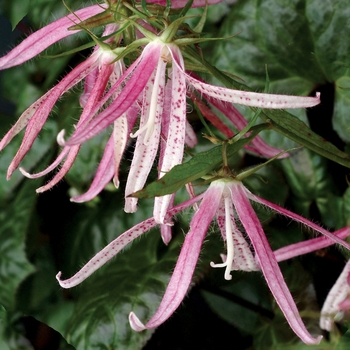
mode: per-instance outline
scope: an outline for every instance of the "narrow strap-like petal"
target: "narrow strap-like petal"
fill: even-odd
[[[60,96],[79,82],[96,67],[95,58],[89,58],[78,66],[65,77],[53,88],[48,92],[37,102],[33,104],[35,108],[33,106],[33,114],[25,112],[0,142],[0,149],[2,149],[21,129],[27,125],[27,128],[24,135],[22,143],[11,163],[8,169],[7,177],[10,178],[12,174],[31,147],[46,121],[54,105]]]
[[[70,139],[65,143],[68,145],[78,144],[91,138],[106,128],[131,107],[145,87],[158,62],[162,45],[151,43],[146,46],[141,55],[128,69],[114,86],[109,91],[106,95],[96,107],[94,111],[92,112],[93,120],[83,124],[75,131]],[[99,114],[95,115],[98,111],[121,86],[124,86],[117,98]]]
[[[71,202],[77,202],[79,203],[91,200],[99,194],[111,180],[115,174],[114,147],[114,138],[112,134],[107,144],[102,158],[95,175],[90,187],[88,191],[81,195],[71,198]]]
[[[173,65],[171,75],[171,82],[172,86],[171,91],[171,107],[169,124],[166,144],[162,161],[162,165],[160,177],[164,176],[169,171],[175,166],[181,163],[183,156],[186,131],[186,83],[185,78],[178,66],[182,66],[184,65],[182,56],[180,51],[175,45],[170,45],[168,47],[174,61],[178,62],[178,65]],[[169,194],[160,199],[155,199],[154,215],[157,222],[164,223],[166,212],[173,195]]]
[[[230,186],[232,193],[232,200],[238,215],[253,245],[259,263],[268,285],[276,301],[287,320],[290,326],[303,342],[307,344],[318,344],[321,340],[321,336],[314,338],[307,330],[301,318],[298,310],[291,294],[285,282],[275,257],[264,233],[260,222],[249,201],[243,184],[234,181]]]
[[[177,262],[175,268],[160,305],[154,316],[144,325],[132,311],[129,316],[129,321],[133,330],[140,331],[147,329],[155,328],[167,320],[176,310],[184,298],[189,288],[198,259],[203,241],[205,237],[208,227],[213,219],[220,202],[224,186],[219,185],[217,186],[212,185],[206,192],[199,209],[193,216],[190,226],[190,230],[185,239]]]
[[[77,11],[73,14],[63,17],[40,29],[26,38],[17,46],[6,55],[0,58],[0,69],[6,69],[21,64],[37,55],[54,43],[83,29],[73,30],[69,30],[70,27],[77,23],[104,11],[107,8],[103,5],[93,5]]]
[[[330,239],[335,243],[337,243],[343,246],[347,249],[350,249],[350,244],[339,237],[321,227],[309,220],[303,217],[288,210],[277,205],[251,193],[246,189],[246,192],[250,199],[256,202],[264,205],[285,216],[286,216],[311,228],[314,230],[319,232]]]
[[[98,269],[111,259],[127,245],[141,235],[157,225],[153,217],[151,217],[134,226],[119,236],[98,253],[89,261],[72,277],[66,280],[61,280],[61,272],[58,273],[56,277],[62,288],[71,288],[81,283]],[[170,210],[169,215],[175,215],[186,208],[192,205],[203,197],[203,194],[180,204]]]
[[[311,239],[300,242],[283,247],[273,252],[278,262],[284,261],[302,255],[322,249],[334,244],[333,240],[325,236],[320,237]],[[350,234],[350,227],[346,227],[341,229],[334,232],[334,235],[342,239],[347,238]]]
[[[39,187],[36,191],[37,193],[41,193],[46,191],[50,189],[60,182],[72,167],[75,161],[80,149],[80,145],[75,145],[77,146],[70,147],[69,150],[68,154],[64,163],[59,170],[55,175],[48,183],[43,186]]]
[[[205,95],[210,96],[219,100],[253,107],[275,109],[300,108],[305,108],[314,106],[320,103],[320,95],[318,92],[315,97],[296,96],[288,95],[282,95],[262,93],[250,92],[230,89],[218,86],[211,85],[198,80],[183,72],[186,76],[186,80],[197,90]]]
[[[157,68],[149,82],[147,83],[144,94],[141,119],[139,132],[145,128],[145,130],[138,135],[133,158],[129,173],[125,190],[125,212],[135,212],[137,209],[137,198],[127,197],[132,193],[142,189],[153,165],[158,150],[160,137],[161,123],[161,118],[163,109],[165,80],[165,66],[166,64],[160,56]]]

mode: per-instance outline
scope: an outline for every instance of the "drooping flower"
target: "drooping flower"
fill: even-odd
[[[58,98],[86,77],[85,91],[81,99],[84,106],[83,112],[73,134],[66,142],[61,131],[57,139],[64,148],[54,163],[41,173],[32,175],[22,171],[27,176],[36,177],[46,174],[57,166],[66,157],[64,165],[51,182],[37,191],[45,191],[59,181],[73,164],[80,145],[114,123],[114,134],[108,143],[93,183],[87,193],[72,200],[85,201],[95,197],[114,176],[115,185],[118,185],[117,173],[121,157],[139,110],[141,115],[139,130],[130,135],[137,138],[134,154],[126,186],[125,199],[125,211],[134,212],[137,208],[137,198],[129,198],[129,195],[143,188],[158,151],[160,140],[163,139],[160,155],[159,178],[182,161],[185,141],[192,146],[195,142],[195,136],[186,119],[186,84],[208,98],[262,108],[301,108],[313,106],[319,103],[319,94],[315,97],[304,97],[263,94],[229,89],[208,84],[187,74],[180,47],[171,42],[178,22],[171,24],[159,35],[147,30],[135,22],[131,22],[145,37],[138,40],[138,45],[143,47],[141,55],[125,70],[120,61],[114,62],[116,55],[112,50],[101,48],[67,75],[58,85],[53,88],[26,110],[15,125],[5,136],[0,143],[0,150],[4,148],[17,133],[26,127],[22,144],[8,170],[8,177],[10,177],[32,145]],[[166,213],[172,201],[172,194],[155,198],[154,216],[159,223],[168,224]],[[120,68],[112,81],[108,78],[118,64]],[[31,51],[26,45],[24,51]],[[35,34],[37,40],[41,37]]]
[[[231,270],[240,270],[249,271],[261,269],[269,287],[292,329],[306,344],[316,344],[320,341],[320,337],[316,338],[312,337],[304,326],[294,301],[283,278],[275,256],[268,242],[261,225],[251,205],[250,200],[260,203],[323,234],[326,238],[316,244],[328,244],[336,242],[349,249],[350,245],[337,236],[330,233],[317,225],[302,217],[254,195],[246,189],[240,181],[229,179],[221,179],[213,182],[205,193],[169,210],[168,215],[172,215],[202,199],[199,209],[194,215],[190,225],[190,231],[186,236],[177,262],[173,273],[157,312],[146,324],[142,323],[132,311],[129,318],[132,329],[137,331],[157,327],[169,318],[181,303],[188,291],[203,242],[210,224],[215,216],[227,247],[227,255],[224,264],[210,264],[214,267],[225,267],[225,279],[231,279]],[[61,280],[61,272],[56,276],[62,288],[70,288],[80,283],[119,252],[126,245],[140,235],[156,225],[155,218],[150,218],[132,228],[113,241],[94,257],[76,274],[67,280]],[[254,253],[252,252],[244,234],[240,231],[236,223],[238,219],[241,223],[254,249]]]
[[[85,78],[85,88],[80,100],[83,110],[77,126],[89,117],[92,109],[100,99],[104,96],[105,92],[109,85],[113,85],[125,70],[122,61],[113,62],[116,56],[106,43],[100,46],[96,46],[90,57],[76,67],[69,73],[54,87],[33,104],[24,112],[16,123],[3,138],[0,143],[0,150],[4,148],[22,129],[26,128],[22,142],[20,147],[8,168],[7,178],[10,178],[13,172],[19,165],[23,158],[30,149],[37,136],[45,123],[54,105],[61,96]],[[64,147],[61,153],[53,163],[45,170],[37,174],[32,175],[21,169],[22,173],[31,178],[36,178],[45,175],[54,169],[65,159],[64,165],[60,169],[53,179],[46,185],[38,189],[37,192],[42,192],[54,186],[57,182],[61,180],[71,167],[80,149],[80,145],[72,147]],[[122,125],[128,123],[125,116],[115,123],[114,144],[116,149],[125,147],[125,141],[122,146],[117,143],[124,139],[122,135],[128,132],[128,127],[124,132]],[[115,25],[111,24],[106,27],[104,35],[108,36],[117,29]],[[129,113],[129,122],[131,127],[136,118]],[[107,145],[106,152],[114,145],[111,140]],[[117,164],[114,168],[119,168]]]
[[[155,158],[161,133],[165,136],[166,144],[164,152],[161,156],[160,177],[174,166],[180,163],[182,159],[186,133],[186,84],[205,94],[227,102],[235,103],[264,108],[296,108],[313,106],[319,103],[319,94],[315,97],[302,97],[253,93],[214,86],[195,79],[186,73],[181,52],[178,46],[162,40],[162,37],[157,37],[146,46],[141,55],[135,62],[135,68],[131,71],[129,70],[96,107],[95,112],[99,111],[114,89],[123,84],[124,88],[116,99],[100,113],[94,117],[81,124],[67,141],[65,145],[75,145],[86,141],[106,128],[130,107],[132,103],[137,100],[139,95],[143,92],[141,121],[139,130],[133,136],[138,136],[131,167],[127,182],[125,194],[126,198],[125,211],[134,212],[137,208],[137,198],[128,198],[129,195],[143,188],[150,170]],[[154,214],[158,222],[165,223],[165,215],[171,199],[171,195],[155,198],[155,207]],[[171,78],[165,85],[165,72],[168,62],[173,65],[169,73]],[[171,100],[170,108],[164,108],[164,102]],[[166,123],[167,131],[163,132],[163,123]]]

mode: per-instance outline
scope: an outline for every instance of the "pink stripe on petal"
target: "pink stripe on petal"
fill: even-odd
[[[189,288],[198,259],[203,241],[206,235],[209,226],[214,217],[220,203],[224,187],[222,184],[214,185],[212,184],[205,193],[203,200],[200,205],[199,211],[195,213],[191,221],[190,230],[185,239],[177,262],[173,273],[163,298],[157,311],[153,317],[144,325],[133,312],[129,316],[129,320],[132,328],[137,331],[155,328],[167,320],[176,310],[184,298]]]
[[[230,103],[224,102],[210,96],[204,95],[204,97],[228,119],[234,126],[239,132],[244,129],[248,123],[248,122],[238,110]],[[252,147],[248,146],[246,148],[253,152],[266,157],[273,157],[282,151],[273,147],[269,145],[258,135],[250,142]],[[278,157],[283,158],[290,156],[286,153]],[[233,137],[227,134],[225,135],[229,137]]]
[[[69,30],[68,28],[77,23],[79,23],[79,19],[83,21],[97,14],[102,12],[106,9],[105,5],[94,5],[77,11],[73,14],[70,14],[40,29],[25,39],[17,46],[6,55],[0,58],[0,69],[6,69],[21,64],[37,55],[54,43],[66,37],[81,31],[81,29],[77,30]]]
[[[186,82],[181,69],[179,69],[177,65],[173,65],[171,76],[172,87],[171,92],[171,105],[170,118],[169,122],[167,140],[162,161],[162,165],[160,177],[164,176],[166,172],[170,171],[175,166],[181,163],[183,156],[185,140],[186,128]],[[156,221],[160,223],[165,223],[164,221],[171,198],[172,194],[164,196],[161,201],[155,201],[154,213]],[[183,60],[180,50],[175,46],[169,44],[168,48],[174,60],[178,61],[180,66],[183,66]]]
[[[322,234],[327,237],[335,243],[337,243],[343,246],[348,249],[350,249],[350,244],[346,242],[340,238],[326,230],[309,220],[301,216],[279,206],[260,197],[254,195],[246,189],[245,189],[248,197],[252,200],[256,202],[260,203],[270,208],[283,215],[288,217],[309,227],[316,231],[320,232]]]
[[[145,87],[149,79],[157,64],[162,45],[150,43],[145,48],[142,54],[124,74],[121,78],[118,83],[113,86],[99,105],[97,105],[93,114],[97,112],[116,90],[118,90],[124,83],[125,85],[116,99],[103,111],[94,117],[94,119],[90,122],[82,124],[73,134],[66,144],[69,145],[77,144],[83,142],[96,135],[107,127],[130,107],[136,100]],[[92,115],[89,120],[94,116]]]
[[[150,80],[145,87],[140,126],[138,133],[137,140],[125,190],[125,212],[134,212],[137,208],[137,198],[127,197],[131,194],[143,188],[150,171],[153,165],[159,147],[161,124],[161,120],[163,109],[165,81],[165,74],[166,62],[159,58],[158,66]]]
[[[60,96],[79,82],[96,67],[97,62],[91,57],[79,65],[59,82],[59,83],[43,96],[44,98],[39,99],[40,103],[37,107],[35,112],[32,117],[25,121],[21,119],[15,125],[5,136],[0,145],[7,144],[17,131],[20,123],[22,128],[25,126],[25,122],[27,122],[27,128],[24,135],[22,143],[11,163],[8,169],[7,177],[10,178],[14,170],[16,169],[23,158],[32,146],[35,139],[41,130],[47,119],[53,107]],[[33,104],[37,106],[37,103]]]
[[[113,154],[114,160],[114,168],[113,181],[116,188],[120,187],[119,186],[119,169],[122,158],[126,147],[130,132],[128,127],[128,123],[127,116],[124,114],[114,122],[113,131],[113,140],[114,156]]]
[[[112,134],[107,144],[102,158],[89,190],[85,193],[81,195],[71,198],[71,201],[79,203],[91,200],[99,194],[111,180],[115,174],[114,147],[114,138]]]
[[[185,136],[185,144],[188,146],[192,148],[196,146],[198,142],[197,136],[194,130],[191,125],[188,121],[186,121]]]
[[[284,261],[292,258],[322,249],[334,244],[333,240],[325,236],[315,238],[283,247],[273,252],[278,262]],[[334,232],[334,235],[342,239],[347,238],[350,234],[350,227],[346,227],[341,229]]]
[[[253,245],[257,259],[270,289],[276,301],[287,320],[290,326],[302,341],[307,344],[319,344],[321,340],[322,336],[315,338],[308,332],[299,314],[298,310],[287,286],[280,270],[278,264],[264,233],[261,225],[248,199],[246,190],[242,183],[234,182],[230,185],[232,200],[238,215]]]

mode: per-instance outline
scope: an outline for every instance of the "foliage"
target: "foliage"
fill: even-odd
[[[184,349],[199,336],[209,341],[201,348],[210,350],[210,339],[217,337],[221,341],[234,342],[237,349],[308,349],[296,339],[281,315],[259,273],[234,272],[232,281],[224,281],[221,271],[210,269],[209,261],[217,261],[224,248],[215,223],[211,228],[194,278],[195,286],[177,315],[157,331],[133,332],[128,324],[128,313],[133,310],[146,319],[156,310],[176,261],[193,208],[178,215],[171,243],[165,247],[156,228],[134,243],[80,286],[68,291],[61,290],[54,276],[60,269],[66,277],[72,274],[97,252],[127,229],[152,215],[152,200],[141,198],[138,212],[132,215],[123,212],[123,196],[133,145],[129,145],[120,172],[121,185],[119,189],[106,189],[92,202],[77,204],[69,203],[69,194],[86,190],[90,183],[106,141],[105,134],[84,144],[81,156],[65,180],[48,193],[37,195],[35,191],[41,181],[24,179],[17,170],[10,181],[5,180],[7,167],[18,147],[19,137],[0,154],[0,348],[6,350],[58,349],[62,350],[139,349],[157,349],[157,344],[163,344],[169,331],[179,339],[166,345],[166,349],[175,349],[180,338]],[[286,149],[299,143],[305,147],[292,152],[291,158],[276,160],[244,182],[253,192],[309,218],[332,230],[349,225],[350,197],[347,178],[350,165],[349,145],[350,141],[350,54],[350,2],[346,0],[245,0],[229,5],[211,5],[204,32],[217,34],[228,39],[203,44],[203,55],[209,63],[228,73],[209,78],[224,83],[261,91],[265,88],[267,67],[270,83],[270,92],[303,95],[312,95],[321,90],[322,105],[306,111],[263,111],[260,116],[269,129],[258,134],[272,145]],[[70,68],[81,61],[88,51],[50,59],[34,59],[28,64],[1,72],[1,134],[5,132],[27,106],[53,86]],[[320,332],[317,321],[322,303],[344,264],[345,258],[341,251],[332,248],[281,264],[281,268],[304,316],[308,328]],[[4,52],[31,31],[66,13],[63,4],[56,1],[30,0],[24,1],[8,1],[2,7],[1,19],[5,35],[14,39]],[[190,151],[193,157],[162,178],[171,188],[164,189],[159,182],[154,182],[138,196],[146,198],[175,191],[186,183],[196,180],[221,166],[221,145],[212,149],[209,140],[201,139],[198,146]],[[60,100],[33,149],[22,164],[26,170],[43,169],[58,152],[56,133],[76,119],[77,104],[72,95],[81,92],[81,86]],[[312,237],[312,233],[261,208],[257,209],[271,244],[276,248]],[[245,138],[229,146],[230,163],[235,165],[237,173],[247,167],[259,164],[263,161],[248,152],[236,152],[251,139]],[[322,349],[346,349],[349,343],[349,331],[345,322],[322,345]],[[52,48],[50,53],[57,54],[84,43],[87,36],[78,35]],[[186,319],[186,304],[205,313],[202,320]],[[197,113],[191,112],[191,121],[199,136],[204,131]],[[244,116],[252,118],[256,111],[245,107],[238,107]],[[211,325],[212,333],[201,332],[195,325],[198,320],[198,328],[204,323]],[[38,342],[48,328],[51,332],[45,346]],[[187,199],[184,190],[179,190],[176,200]],[[82,2],[70,0],[69,7],[78,8]],[[203,183],[197,180],[195,190],[201,192]],[[191,334],[184,334],[184,324],[191,328]],[[222,329],[216,328],[213,320],[221,323]]]

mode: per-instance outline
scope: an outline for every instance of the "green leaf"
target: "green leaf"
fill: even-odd
[[[350,106],[350,76],[348,75],[340,78],[336,81],[335,86],[335,100],[333,120],[333,127],[338,134],[345,142],[350,143],[350,116],[349,112]]]
[[[313,51],[313,36],[308,26],[308,19],[305,14],[306,0],[259,0],[255,2],[256,10],[256,23],[255,27],[258,41],[264,52],[268,52],[272,62],[278,62],[281,68],[292,76],[302,77],[307,80],[319,83],[325,82],[325,78],[318,62],[318,58]],[[265,62],[269,67],[269,61]]]
[[[290,187],[293,193],[293,203],[298,212],[305,217],[310,217],[310,211],[312,204],[316,204],[324,223],[329,227],[337,229],[343,227],[345,223],[343,217],[343,200],[339,194],[337,189],[330,176],[331,164],[318,155],[306,150],[301,150],[288,159],[283,160],[281,164]]]
[[[306,77],[310,75],[296,74],[286,63],[292,62],[295,71],[300,60],[292,61],[292,55],[295,60],[296,53],[290,52],[295,50],[294,41],[303,42],[304,36],[307,44],[309,40],[307,32],[297,39],[292,32],[300,30],[300,25],[295,26],[295,21],[306,22],[303,18],[296,19],[296,15],[293,11],[293,3],[286,5],[286,1],[277,2],[267,1],[259,2],[251,0],[236,3],[221,27],[219,36],[226,37],[238,34],[234,39],[217,42],[214,50],[213,63],[222,70],[238,75],[250,86],[254,89],[262,89],[265,82],[265,70],[267,66],[271,82],[270,87],[271,92],[299,94],[308,94],[313,88],[313,83]],[[290,37],[293,37],[293,50],[290,49]],[[270,22],[265,23],[264,16],[269,16]],[[309,66],[301,64],[303,70],[307,70]],[[285,85],[279,88],[281,80]],[[287,28],[282,27],[286,21]],[[275,31],[275,26],[280,29]],[[273,42],[276,38],[279,42]],[[284,16],[279,19],[279,15]]]
[[[4,2],[1,7],[2,7],[2,10],[11,22],[12,26],[12,30],[14,30],[17,25],[23,18],[28,12],[30,7],[30,0],[15,0],[8,2]]]
[[[348,24],[350,13],[350,9],[348,0],[325,0],[321,2],[316,0],[306,0],[306,10],[305,14],[314,42],[313,50],[305,48],[304,55],[308,52],[313,55],[319,64],[325,77],[328,82],[334,82],[346,73],[350,61],[349,55],[350,47],[350,42],[343,39],[349,37],[350,33],[350,28]]]
[[[143,189],[132,194],[133,197],[142,198],[151,198],[168,194],[174,193],[186,184],[202,177],[219,168],[223,164],[222,145],[211,148],[209,151],[202,152],[195,155],[187,162],[174,167],[160,179],[150,184]],[[252,128],[253,130],[249,136],[231,144],[227,144],[226,152],[227,158],[231,157],[251,141],[258,133],[258,132],[267,127],[267,124],[261,124]]]
[[[34,350],[33,346],[25,336],[25,331],[21,322],[20,318],[22,315],[18,312],[10,312],[5,309],[1,304],[0,306],[0,346],[1,350]]]
[[[337,17],[345,28],[348,8],[341,13],[347,1],[323,2],[321,7],[317,1],[295,0],[291,1],[279,0],[255,1],[249,0],[236,4],[222,26],[221,36],[229,36],[237,33],[241,33],[230,41],[217,42],[213,62],[222,69],[243,78],[247,83],[255,89],[263,89],[265,82],[265,64],[269,72],[271,91],[281,93],[308,95],[320,84],[324,84],[328,81],[334,81],[346,72],[345,56],[348,52],[346,44],[344,49],[339,39],[339,25],[332,19]],[[285,111],[273,110],[265,110],[260,114],[264,121],[271,120],[274,129],[281,134],[321,155],[350,168],[350,157],[310,130],[304,123]],[[232,81],[211,71],[224,85],[240,89],[249,90],[245,85]],[[323,31],[321,24],[333,24],[327,30],[330,42],[326,45],[319,44]],[[337,129],[343,128],[343,133],[347,131],[343,127],[347,120],[345,113],[339,113],[334,125],[340,124]],[[335,108],[346,111],[347,104]],[[332,76],[328,77],[328,69],[332,65]],[[317,55],[313,51],[314,44],[318,48]],[[335,57],[342,62],[337,65],[334,61]],[[329,49],[335,43],[339,43],[338,47]],[[331,39],[337,35],[336,41]],[[327,53],[325,47],[329,47]],[[325,61],[322,57],[327,57]]]
[[[335,350],[345,350],[349,348],[350,346],[350,331],[347,331],[339,340],[339,341],[335,346]]]
[[[253,273],[245,274],[235,271],[232,274],[233,280],[222,282],[222,284],[218,289],[214,284],[211,288],[208,284],[208,282],[204,284],[202,293],[206,301],[213,311],[226,321],[245,333],[253,334],[258,326],[260,318],[260,313],[265,312],[265,316],[271,313],[271,308],[269,304],[269,293],[264,282],[259,273]],[[215,274],[222,278],[222,271],[218,270]]]
[[[135,350],[141,348],[151,335],[152,331],[138,333],[133,331],[128,324],[128,315],[132,310],[143,320],[149,319],[159,300],[159,296],[165,288],[170,276],[165,271],[171,271],[177,254],[173,252],[169,257],[163,256],[161,260],[157,260],[157,249],[160,242],[159,232],[153,231],[148,235],[132,245],[131,249],[120,255],[91,278],[81,287],[82,291],[65,337],[69,343],[75,346],[77,350],[90,349],[100,349],[104,346],[109,348]]]
[[[0,213],[0,282],[1,286],[0,293],[0,302],[9,309],[13,309],[15,305],[16,292],[20,284],[28,275],[34,271],[34,268],[27,259],[25,251],[25,240],[33,209],[35,205],[37,197],[35,193],[35,189],[38,185],[38,181],[26,181],[20,189],[16,197],[12,200],[6,203],[5,207],[1,208]]]

